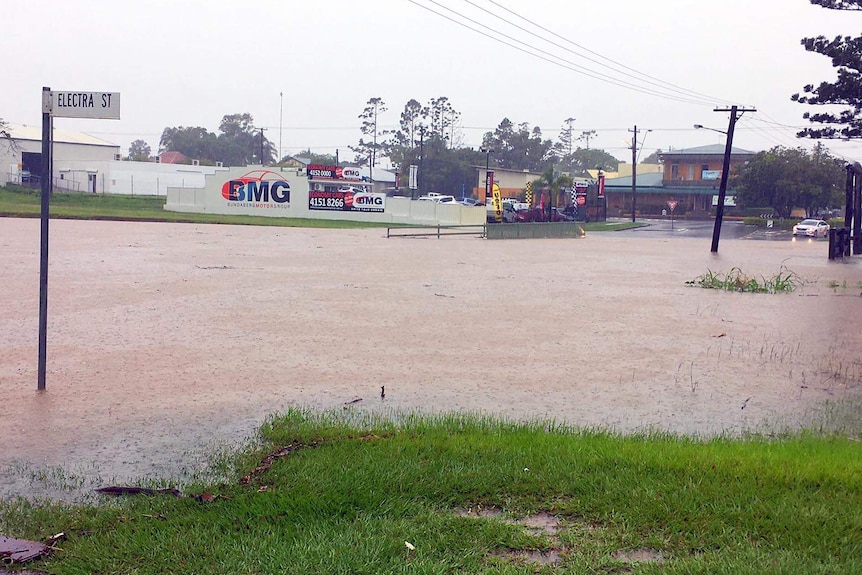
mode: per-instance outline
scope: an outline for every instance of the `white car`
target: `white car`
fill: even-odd
[[[828,235],[830,228],[829,224],[825,220],[805,219],[794,226],[792,230],[793,236],[801,235],[811,237],[825,237]]]

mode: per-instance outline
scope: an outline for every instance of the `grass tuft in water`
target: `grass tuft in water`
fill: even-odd
[[[795,290],[797,286],[801,285],[802,281],[794,272],[782,267],[778,274],[770,278],[762,277],[758,278],[744,274],[739,268],[734,267],[727,274],[717,273],[710,270],[706,273],[692,280],[685,282],[689,286],[737,292],[764,293],[789,293]]]

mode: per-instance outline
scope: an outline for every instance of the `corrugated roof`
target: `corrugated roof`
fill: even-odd
[[[637,184],[640,189],[641,186],[648,187],[661,187],[662,185],[664,175],[663,172],[648,172],[650,173],[638,174],[637,177]],[[605,186],[616,188],[622,187],[631,188],[632,180],[632,176],[624,176],[626,177],[610,178],[605,178]]]
[[[690,148],[666,151],[661,154],[662,157],[674,156],[703,155],[723,156],[725,151],[725,144],[713,144]],[[731,147],[731,155],[754,155],[757,153],[751,151],[735,147]]]
[[[59,129],[55,127],[53,130],[53,141],[56,143],[63,143],[109,147],[119,149],[120,146],[82,132],[78,132]],[[13,139],[35,141],[42,141],[42,130],[41,126],[16,125],[10,123],[8,132]]]

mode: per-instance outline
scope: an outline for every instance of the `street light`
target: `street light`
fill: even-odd
[[[699,124],[695,124],[692,126],[696,129],[704,129],[727,135],[727,132],[720,130],[704,126],[704,125]]]

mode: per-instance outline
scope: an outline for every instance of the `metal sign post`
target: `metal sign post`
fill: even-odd
[[[47,339],[48,256],[49,238],[49,210],[53,179],[52,137],[54,117],[76,118],[120,119],[120,94],[108,92],[88,92],[52,91],[50,87],[42,87],[42,142],[41,165],[41,207],[40,216],[41,224],[39,326],[37,390],[43,392],[46,388]]]
[[[674,213],[676,208],[678,204],[678,200],[669,200],[666,202],[670,211],[671,215],[672,231],[674,228]]]

